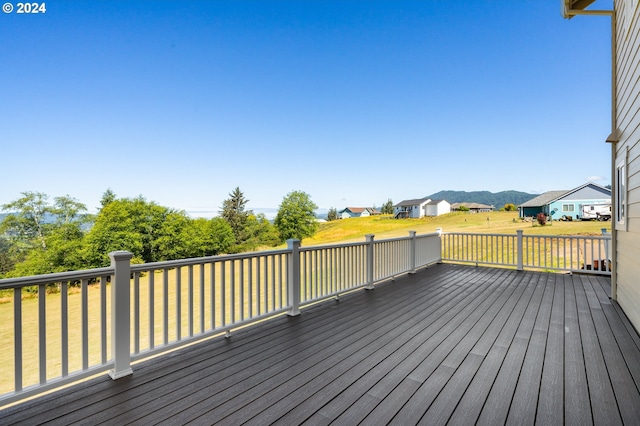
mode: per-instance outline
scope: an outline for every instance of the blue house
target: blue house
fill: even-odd
[[[538,213],[542,213],[554,220],[564,219],[575,220],[581,219],[583,206],[599,204],[611,205],[611,190],[593,183],[588,183],[571,190],[551,191],[544,193],[518,206],[520,218],[535,217]]]

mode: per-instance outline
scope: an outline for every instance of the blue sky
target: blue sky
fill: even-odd
[[[94,213],[106,188],[123,197],[143,196],[162,205],[201,215],[213,215],[236,186],[241,188],[253,209],[276,208],[291,190],[305,190],[320,208],[373,205],[425,196],[441,190],[514,190],[539,193],[549,190],[570,189],[591,180],[602,185],[610,184],[609,146],[604,142],[610,131],[610,18],[583,15],[567,21],[560,16],[560,0],[287,1],[46,1],[46,14],[0,14],[0,205],[12,201],[24,191],[41,191],[52,197],[67,194],[82,201]],[[610,9],[612,2],[600,0],[594,6]]]

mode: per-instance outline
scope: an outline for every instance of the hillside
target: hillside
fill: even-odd
[[[517,212],[496,212],[477,214],[454,212],[435,217],[425,217],[418,219],[394,219],[389,215],[385,215],[337,220],[321,224],[318,232],[313,237],[302,240],[302,245],[313,245],[343,242],[364,241],[366,234],[374,234],[376,239],[380,239],[407,236],[410,229],[420,234],[435,232],[436,228],[440,228],[445,232],[456,232],[514,234],[520,229],[524,230],[525,234],[562,235],[600,235],[603,226],[610,230],[611,222],[585,221],[564,222],[554,221],[543,227],[533,222],[524,222],[519,219]]]
[[[537,194],[531,194],[513,190],[494,193],[487,191],[460,191],[444,190],[428,196],[429,198],[438,200],[443,199],[451,203],[457,203],[468,202],[479,203],[489,205],[493,205],[497,211],[506,204],[511,203],[517,206],[537,196]]]

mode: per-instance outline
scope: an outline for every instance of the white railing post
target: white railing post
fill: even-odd
[[[416,266],[415,268],[416,262],[416,231],[409,231],[410,236],[411,240],[410,245],[410,267],[409,274],[415,274],[416,272]]]
[[[523,230],[517,230],[517,270],[519,271],[523,271]]]
[[[370,290],[374,289],[373,280],[374,282],[373,272],[374,274],[374,234],[367,234],[365,236],[367,244],[366,249],[366,280],[367,284],[366,289]]]
[[[114,365],[113,369],[108,372],[113,380],[133,374],[130,364],[130,262],[133,253],[125,251],[117,251],[109,253],[111,265],[114,269],[114,273],[111,284],[111,327],[112,343],[111,348]]]
[[[300,261],[299,254],[300,240],[296,239],[287,239],[288,248],[290,251],[288,254],[289,259],[288,266],[287,286],[288,296],[288,302],[290,306],[290,309],[288,313],[289,316],[296,316],[300,314],[299,308],[300,302]]]

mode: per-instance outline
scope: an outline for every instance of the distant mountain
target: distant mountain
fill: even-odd
[[[460,203],[465,202],[472,203],[474,202],[489,205],[493,205],[496,210],[500,209],[506,204],[511,203],[517,206],[539,195],[516,191],[505,191],[494,193],[487,191],[456,191],[446,190],[427,196],[432,199],[443,199],[451,203]]]

